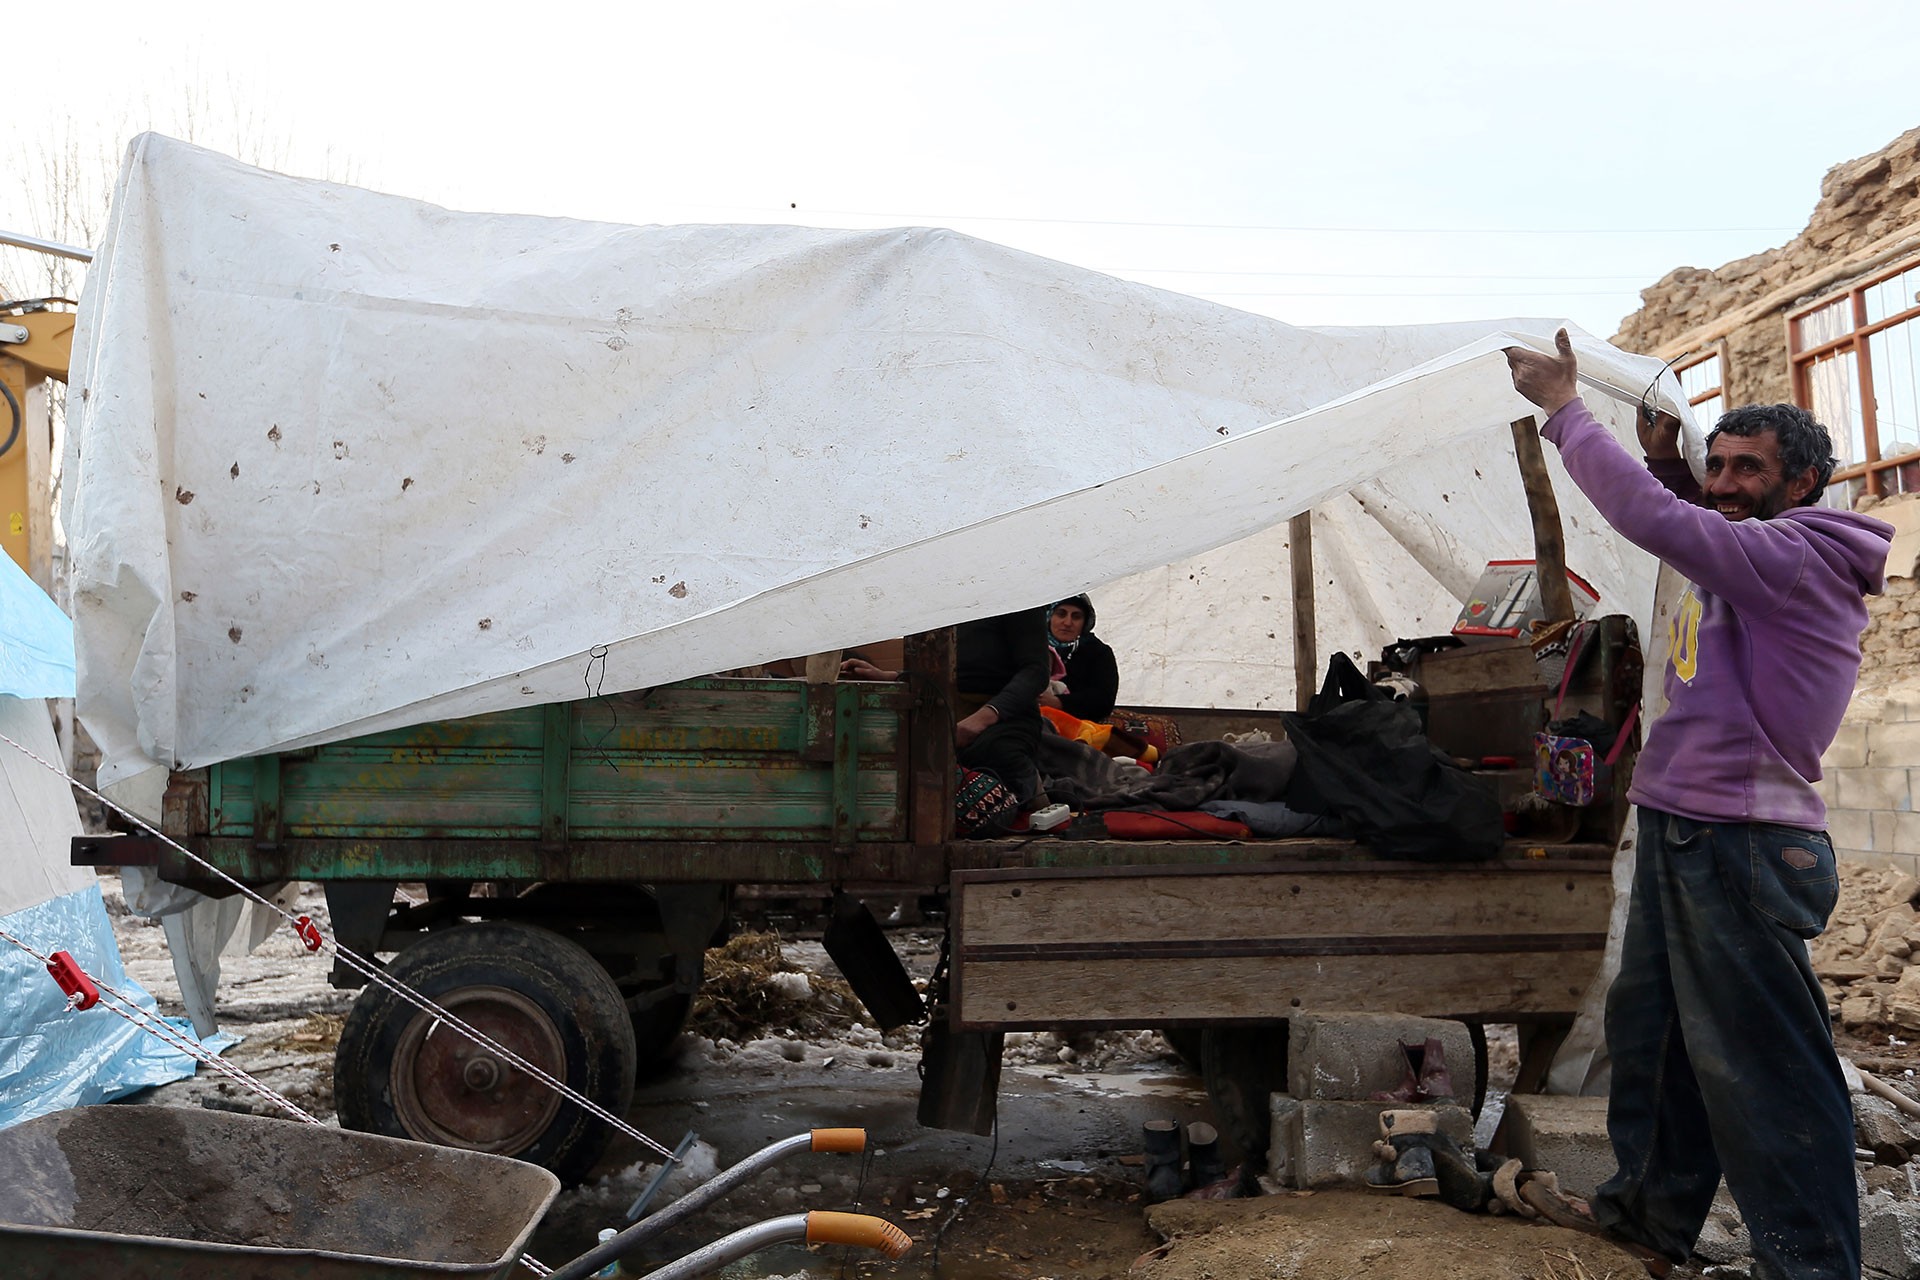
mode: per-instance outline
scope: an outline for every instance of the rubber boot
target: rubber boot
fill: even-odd
[[[1481,1172],[1473,1159],[1450,1137],[1442,1132],[1400,1134],[1393,1139],[1393,1145],[1403,1153],[1419,1149],[1429,1152],[1438,1185],[1437,1193],[1440,1199],[1455,1208],[1470,1212],[1482,1211],[1494,1196],[1493,1175]]]
[[[1416,1097],[1424,1101],[1452,1101],[1455,1096],[1442,1042],[1436,1038],[1428,1038],[1419,1050],[1408,1049],[1409,1058],[1418,1057]]]
[[[1179,1197],[1183,1191],[1181,1137],[1181,1131],[1177,1122],[1170,1120],[1151,1120],[1143,1124],[1144,1169],[1147,1203],[1157,1203]]]
[[[1382,1162],[1367,1171],[1364,1180],[1368,1189],[1417,1197],[1437,1196],[1440,1190],[1432,1153],[1423,1147],[1409,1146],[1402,1152],[1387,1144],[1386,1150],[1396,1153],[1393,1161],[1387,1161],[1382,1153]]]
[[[1419,1101],[1419,1072],[1420,1064],[1415,1057],[1417,1050],[1402,1041],[1398,1043],[1402,1058],[1402,1081],[1392,1090],[1374,1092],[1370,1100],[1408,1104]]]
[[[1371,1100],[1410,1103],[1453,1100],[1453,1086],[1440,1039],[1429,1037],[1420,1045],[1398,1042],[1404,1060],[1402,1082],[1392,1090],[1373,1093]]]
[[[1218,1133],[1214,1126],[1203,1122],[1195,1122],[1187,1127],[1188,1177],[1189,1194],[1203,1198],[1233,1198],[1212,1193],[1219,1184],[1227,1180],[1228,1173],[1218,1143]]]

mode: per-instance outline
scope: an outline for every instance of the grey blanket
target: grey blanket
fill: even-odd
[[[1196,810],[1204,802],[1216,800],[1273,801],[1282,800],[1296,760],[1295,748],[1285,740],[1237,745],[1212,740],[1185,744],[1170,751],[1156,772],[1119,764],[1082,743],[1049,733],[1041,739],[1039,765],[1049,797],[1079,810],[1137,809]]]

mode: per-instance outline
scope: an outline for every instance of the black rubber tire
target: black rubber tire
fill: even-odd
[[[1221,1131],[1233,1142],[1244,1158],[1262,1163],[1271,1143],[1270,1097],[1274,1092],[1285,1093],[1288,1087],[1288,1022],[1282,1021],[1272,1024],[1238,1027],[1207,1028],[1201,1035],[1201,1073]]]
[[[371,983],[354,1002],[337,1045],[334,1076],[335,1105],[342,1125],[356,1130],[502,1154],[547,1167],[569,1188],[583,1181],[616,1135],[612,1126],[490,1054],[455,1080],[448,1071],[449,1055],[474,1054],[468,1041],[442,1028],[436,1045],[434,1019],[382,986]],[[398,955],[387,970],[394,979],[478,1026],[480,1017],[502,1018],[528,1042],[546,1045],[544,1069],[610,1113],[623,1118],[632,1100],[638,1059],[626,1003],[604,969],[577,943],[550,931],[514,922],[482,922],[430,933]],[[474,1087],[474,1066],[494,1075],[493,1082]],[[494,1110],[486,1093],[514,1102]],[[515,1050],[536,1063],[535,1055],[515,1044]],[[499,1133],[520,1114],[519,1128]]]
[[[1473,1054],[1475,1077],[1474,1093],[1470,1100],[1472,1117],[1477,1121],[1484,1107],[1488,1089],[1489,1051],[1485,1025],[1478,1021],[1468,1021],[1466,1025]]]
[[[666,951],[665,930],[657,897],[641,886],[546,883],[534,887],[516,901],[521,905],[534,907],[542,924],[573,937],[563,925],[576,923],[589,926],[602,921],[621,930],[654,935]],[[692,994],[673,994],[643,1006],[638,1002],[671,982],[649,966],[643,973],[631,951],[598,953],[589,951],[616,984],[630,1012],[639,1064],[649,1064],[666,1057],[690,1020],[694,999]],[[594,942],[594,929],[588,928],[578,935],[583,944]]]

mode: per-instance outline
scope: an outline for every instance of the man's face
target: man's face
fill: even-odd
[[[1776,432],[1766,429],[1746,437],[1722,432],[1714,438],[1707,456],[1704,492],[1709,504],[1730,520],[1769,519],[1799,504],[1812,489],[1817,476],[1811,467],[1792,479],[1784,476]]]
[[[1063,603],[1054,608],[1050,617],[1050,626],[1053,637],[1063,643],[1070,643],[1080,638],[1085,626],[1085,610],[1077,604]]]

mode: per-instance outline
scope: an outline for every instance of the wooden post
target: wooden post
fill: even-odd
[[[1511,422],[1517,459],[1533,527],[1536,570],[1546,622],[1572,621],[1575,615],[1565,559],[1565,543],[1558,505],[1546,467],[1535,420],[1530,416]]]
[[[1295,686],[1295,710],[1304,710],[1318,688],[1318,674],[1311,511],[1304,511],[1289,520],[1289,537],[1293,599],[1292,619]]]

